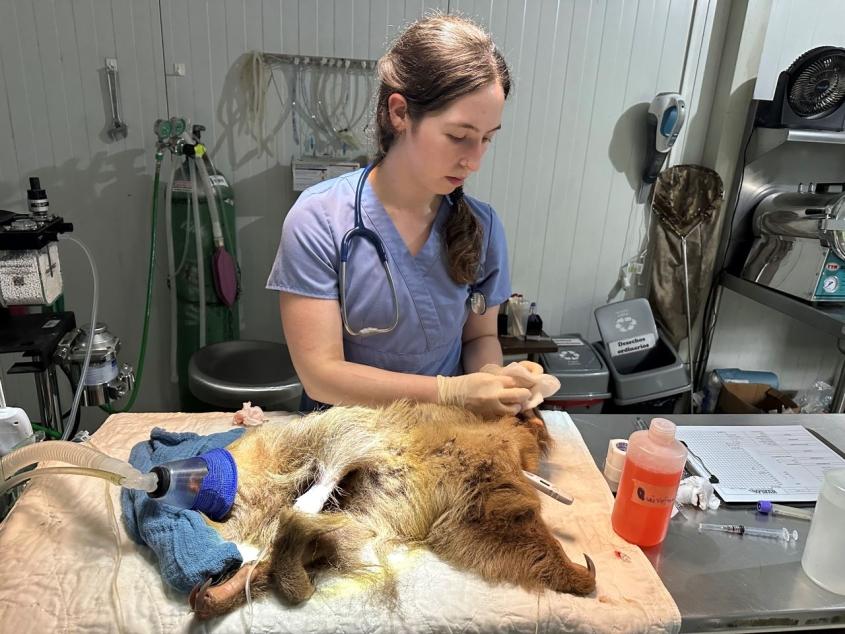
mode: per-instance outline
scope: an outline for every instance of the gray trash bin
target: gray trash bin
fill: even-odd
[[[543,408],[548,409],[564,410],[571,413],[600,413],[605,403],[611,396],[608,388],[610,377],[606,364],[590,343],[584,340],[580,334],[567,334],[552,338],[558,347],[557,352],[541,354],[540,361],[547,373],[560,379],[561,387],[558,392],[544,400]]]
[[[690,378],[677,352],[655,323],[648,300],[641,298],[601,306],[594,311],[602,340],[594,345],[609,368],[613,397],[613,405],[609,410],[617,412],[652,413],[671,413],[679,397],[690,389]]]

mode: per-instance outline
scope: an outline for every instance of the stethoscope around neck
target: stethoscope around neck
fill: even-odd
[[[364,227],[361,208],[361,196],[368,177],[376,163],[371,163],[364,170],[357,184],[354,207],[354,225],[344,236],[341,242],[340,261],[340,292],[341,314],[344,329],[350,336],[369,336],[377,334],[385,334],[394,330],[399,323],[399,302],[393,279],[387,259],[387,252],[381,239],[374,231]],[[357,331],[351,327],[348,316],[346,291],[347,287],[347,267],[352,248],[352,241],[356,238],[362,238],[373,246],[383,267],[390,288],[393,305],[393,316],[392,323],[387,326],[381,326],[363,327]],[[486,311],[486,299],[483,293],[473,286],[470,292],[469,299],[472,312],[483,315]]]

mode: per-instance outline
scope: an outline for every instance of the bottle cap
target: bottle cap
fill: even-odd
[[[30,188],[27,192],[28,199],[37,199],[35,200],[46,198],[46,192],[41,186],[39,177],[30,177],[29,180],[30,184]]]
[[[37,177],[30,177],[30,188],[27,192],[27,196],[29,205],[30,212],[39,219],[47,216],[49,212],[49,203],[45,190],[41,188],[40,179]]]
[[[652,418],[649,429],[649,434],[656,439],[665,441],[675,438],[676,426],[673,422],[663,418]]]

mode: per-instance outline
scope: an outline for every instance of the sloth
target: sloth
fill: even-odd
[[[288,422],[272,423],[252,428],[228,447],[238,468],[238,486],[232,509],[221,522],[209,522],[225,540],[252,546],[262,552],[257,563],[245,564],[223,581],[201,583],[190,592],[189,602],[197,618],[206,619],[228,613],[246,602],[246,583],[254,597],[273,590],[288,606],[306,601],[314,592],[318,573],[378,576],[384,595],[395,597],[395,588],[385,556],[398,545],[427,548],[455,568],[474,573],[490,582],[508,582],[533,591],[545,589],[585,596],[595,590],[595,567],[585,554],[586,567],[572,562],[543,521],[539,494],[521,472],[536,471],[552,441],[537,410],[486,422],[463,408],[400,401],[380,408],[338,406]],[[362,556],[366,544],[374,545],[377,563]],[[373,574],[374,565],[382,574]]]

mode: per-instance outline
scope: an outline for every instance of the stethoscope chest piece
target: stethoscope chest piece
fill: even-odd
[[[471,310],[474,314],[481,315],[485,314],[487,310],[487,304],[485,295],[481,292],[477,290],[472,290],[470,296],[470,306]]]

